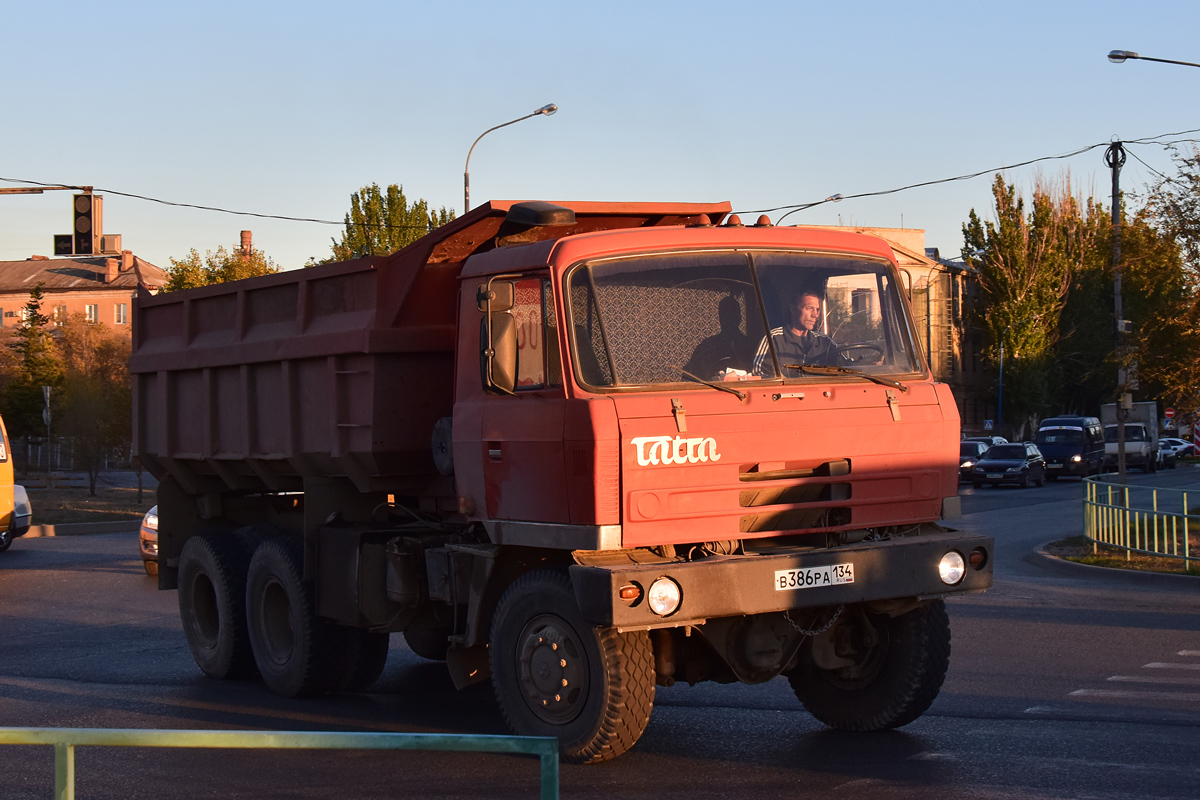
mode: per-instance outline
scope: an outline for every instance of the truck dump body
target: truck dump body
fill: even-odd
[[[171,475],[190,492],[301,490],[303,477],[346,476],[361,490],[454,494],[434,467],[429,436],[435,421],[452,413],[459,268],[465,259],[509,241],[628,227],[683,224],[706,214],[718,219],[729,210],[728,204],[574,204],[577,220],[572,227],[527,231],[504,226],[511,202],[494,202],[481,206],[397,253],[156,296],[142,292],[134,306],[134,346],[129,365],[134,381],[134,440],[137,457],[157,478]]]

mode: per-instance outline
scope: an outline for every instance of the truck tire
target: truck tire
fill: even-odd
[[[197,664],[206,675],[219,680],[253,675],[254,665],[246,624],[245,594],[248,559],[243,549],[235,542],[225,537],[198,535],[187,540],[180,554],[178,572],[178,600],[181,623],[190,649]]]
[[[882,615],[868,615],[877,633],[877,642],[860,657],[862,672],[857,678],[844,678],[841,670],[825,670],[815,667],[809,671],[795,670],[788,677],[796,695],[811,714],[827,726],[840,730],[869,731],[897,728],[910,723],[926,711],[938,694],[948,668],[950,649],[950,627],[943,600],[939,599],[893,619]]]
[[[337,692],[359,692],[365,690],[378,680],[386,665],[390,640],[389,632],[376,632],[342,626],[335,626],[340,655],[330,672],[331,683],[329,690]]]
[[[303,580],[301,542],[291,538],[276,538],[265,541],[258,546],[250,563],[246,588],[246,613],[254,660],[267,686],[276,694],[287,697],[308,696],[328,690],[340,676],[335,673],[335,661],[341,654],[333,624],[317,616],[313,588]]]
[[[561,571],[538,570],[519,577],[502,596],[492,622],[489,648],[493,687],[499,706],[511,729],[519,735],[557,736],[562,760],[572,763],[594,763],[612,759],[630,749],[641,736],[649,720],[655,693],[654,658],[650,638],[645,631],[619,633],[613,629],[598,629],[586,623],[579,611],[569,577]]]
[[[417,655],[428,660],[439,661],[446,661],[449,645],[448,637],[453,633],[448,629],[424,627],[426,628],[412,628],[404,631],[404,637],[410,649]]]

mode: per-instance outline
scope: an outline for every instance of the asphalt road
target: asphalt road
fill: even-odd
[[[1038,489],[962,489],[965,516],[954,525],[996,537],[996,587],[949,603],[954,639],[950,672],[941,695],[925,716],[898,732],[853,735],[826,730],[803,710],[782,679],[755,687],[706,684],[659,689],[654,716],[638,747],[614,762],[588,767],[562,765],[562,797],[699,798],[1197,798],[1200,785],[1200,581],[1057,567],[1030,555],[1039,544],[1080,532],[1080,484],[1061,482]],[[175,592],[159,592],[141,570],[134,533],[19,541],[0,557],[0,725],[13,726],[463,732],[506,733],[487,686],[455,692],[441,665],[419,659],[394,636],[387,671],[369,693],[304,700],[277,699],[256,682],[214,682],[203,677],[190,659],[178,622]],[[513,756],[463,754],[79,748],[76,758],[79,798],[234,798],[535,797],[537,792],[537,761]],[[54,788],[50,748],[0,746],[0,798],[48,798]],[[1200,487],[1200,469],[1183,468],[1131,480]]]

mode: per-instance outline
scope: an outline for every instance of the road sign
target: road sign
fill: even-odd
[[[989,431],[993,430],[993,420],[989,419],[984,419],[984,430]]]
[[[1172,408],[1166,408],[1164,411],[1165,418],[1169,420],[1174,418],[1175,414],[1175,410]]]

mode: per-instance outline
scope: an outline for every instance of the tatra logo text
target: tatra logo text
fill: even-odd
[[[666,465],[717,461],[722,457],[717,452],[717,444],[714,438],[687,438],[664,436],[636,437],[630,441],[637,449],[638,464],[642,466],[662,464]]]

